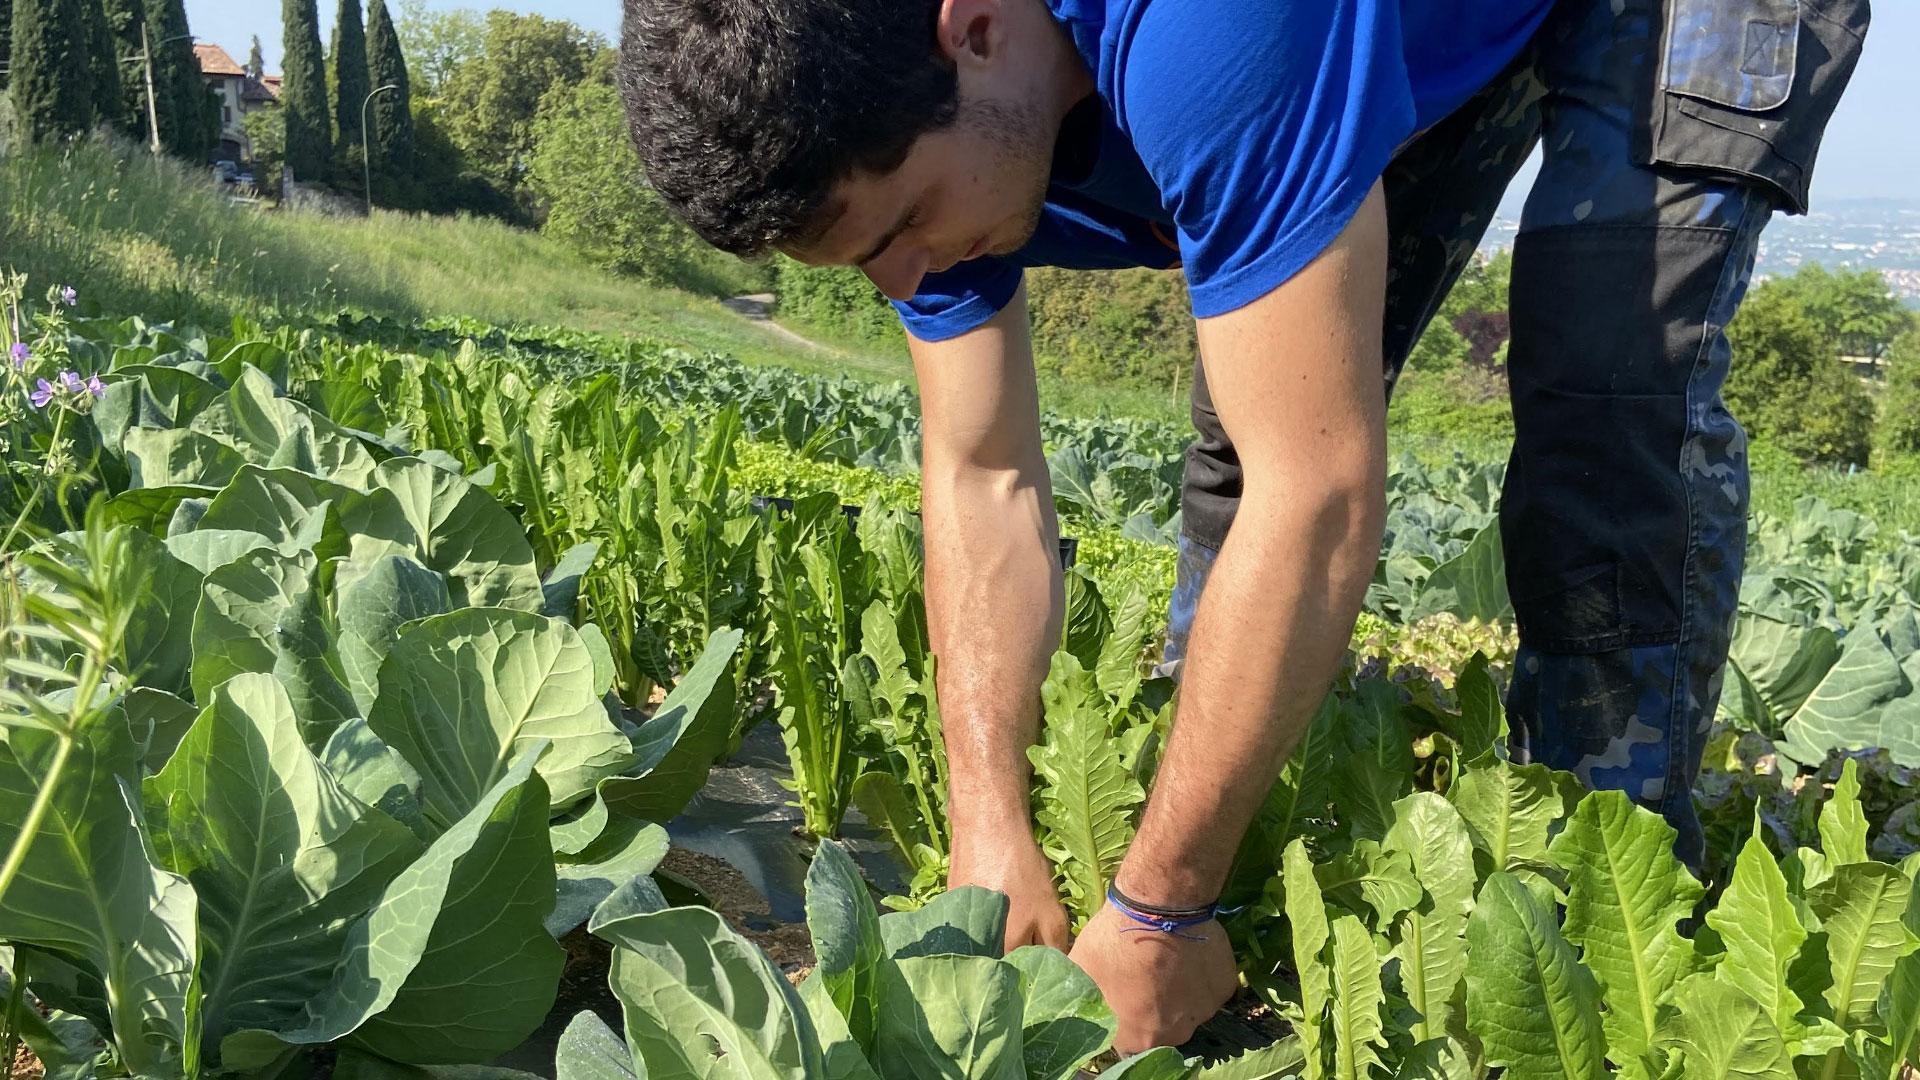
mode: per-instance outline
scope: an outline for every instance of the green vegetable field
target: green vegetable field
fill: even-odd
[[[1222,900],[1244,983],[1235,1008],[1248,1045],[1112,1054],[1115,1023],[1089,977],[1055,949],[1000,950],[1007,901],[981,889],[947,890],[947,767],[924,602],[917,403],[910,387],[821,377],[633,339],[479,324],[352,317],[197,327],[81,312],[61,283],[13,279],[0,297],[0,434],[8,467],[0,491],[0,1051],[56,1077],[659,1080],[1462,1078],[1904,1078],[1920,1045],[1920,539],[1812,498],[1755,524],[1732,662],[1696,794],[1709,842],[1704,881],[1673,858],[1670,826],[1618,793],[1586,794],[1571,775],[1510,760],[1502,693],[1514,647],[1496,515],[1498,466],[1405,457],[1390,474],[1388,536],[1348,664],[1268,796]],[[1152,676],[1173,577],[1182,428],[1155,420],[1048,415],[1042,418],[1062,532],[1071,544],[1065,628],[1043,689],[1044,727],[1032,761],[1034,827],[1076,925],[1096,911],[1137,824],[1171,722],[1173,684]],[[693,813],[778,816],[782,856],[800,867],[799,918],[741,917],[681,851]],[[769,804],[715,809],[720,775],[769,777]],[[805,955],[771,954],[772,921]]]

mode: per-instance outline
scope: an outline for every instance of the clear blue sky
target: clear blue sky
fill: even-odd
[[[1826,199],[1880,196],[1920,197],[1920,0],[1879,0],[1864,57],[1823,143],[1812,195],[1816,203]],[[192,30],[203,40],[217,42],[244,64],[251,36],[259,34],[269,71],[278,71],[281,31],[278,4],[268,0],[186,0]],[[516,0],[507,4],[461,3],[456,0],[428,0],[435,9],[496,6],[568,19],[616,39],[620,12],[617,0]],[[320,0],[323,41],[329,33],[336,0]]]

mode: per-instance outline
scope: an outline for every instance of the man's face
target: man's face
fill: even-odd
[[[981,255],[1011,253],[1025,244],[1037,226],[1047,186],[1056,132],[1034,108],[1001,100],[963,100],[960,115],[948,127],[920,136],[899,168],[887,174],[858,174],[836,184],[828,204],[845,208],[818,240],[785,252],[809,265],[856,265],[889,297],[903,300],[915,294],[924,275]]]

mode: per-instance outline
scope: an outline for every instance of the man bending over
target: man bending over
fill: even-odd
[[[1723,330],[1745,291],[1760,231],[1776,208],[1801,213],[1822,128],[1855,63],[1869,14],[1863,0],[626,0],[619,84],[650,183],[702,238],[741,256],[777,250],[813,265],[857,265],[896,303],[909,335],[922,398],[928,606],[951,769],[952,885],[987,885],[1012,899],[1007,944],[1067,944],[1067,921],[1030,825],[1027,756],[1063,608],[1054,512],[1041,444],[1022,266],[1183,268],[1200,344],[1167,659],[1183,680],[1177,716],[1141,827],[1114,884],[1136,910],[1210,911],[1248,824],[1338,667],[1378,556],[1383,526],[1387,396],[1413,344],[1474,251],[1507,184],[1538,142],[1546,154],[1514,248],[1508,369],[1517,432],[1500,516],[1521,643],[1510,700],[1515,756],[1574,771],[1592,787],[1624,789],[1679,829],[1679,854],[1697,864],[1703,839],[1689,793],[1719,689],[1741,579],[1748,492],[1745,435],[1719,398],[1731,359]],[[1121,1050],[1184,1041],[1233,991],[1236,970],[1223,932],[1121,933],[1139,925],[1117,903],[1102,907],[1072,947],[1117,1014]]]

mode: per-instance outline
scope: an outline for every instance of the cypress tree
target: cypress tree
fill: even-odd
[[[19,130],[30,142],[86,132],[95,113],[88,85],[93,75],[90,50],[89,22],[83,0],[15,0],[12,28],[9,89]]]
[[[340,0],[333,34],[330,61],[333,67],[333,82],[336,92],[336,127],[341,145],[345,147],[360,140],[361,111],[370,88],[367,49],[359,0]]]
[[[10,46],[12,31],[12,0],[0,0],[0,89],[8,85],[7,70],[9,66]]]
[[[148,41],[152,51],[155,102],[161,143],[168,152],[196,163],[204,159],[218,137],[218,111],[209,112],[210,93],[201,74],[193,46],[183,0],[148,0],[144,3]]]
[[[131,119],[123,86],[123,71],[128,66],[121,63],[121,55],[107,14],[101,0],[81,0],[90,57],[91,84],[89,88],[95,111],[94,120],[123,132],[131,129]]]
[[[253,35],[252,42],[246,68],[249,76],[256,80],[261,80],[264,76],[264,63],[262,45],[258,35]]]
[[[142,52],[141,28],[145,20],[145,11],[141,0],[103,0],[103,10],[107,27],[113,38],[113,47],[119,61],[119,72],[124,98],[122,110],[124,129],[131,135],[143,141],[148,137],[144,66],[138,60]]]
[[[281,106],[286,126],[284,161],[298,179],[313,181],[325,176],[330,157],[330,124],[325,71],[318,27],[316,0],[283,0],[284,50]]]
[[[412,170],[415,150],[415,135],[410,102],[410,81],[403,52],[384,0],[370,0],[367,27],[371,84],[375,88],[392,84],[398,89],[380,94],[371,104],[371,165],[386,176],[403,176]]]

